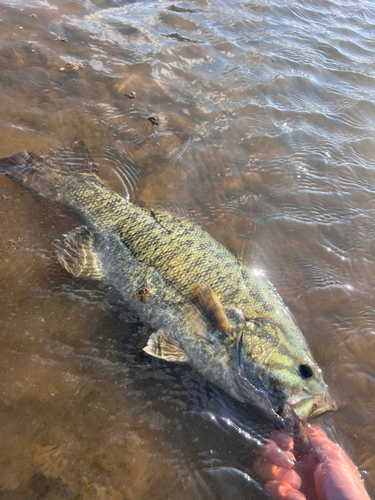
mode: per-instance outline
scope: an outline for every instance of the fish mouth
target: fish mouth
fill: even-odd
[[[322,396],[309,396],[301,398],[297,402],[291,401],[287,401],[287,404],[291,411],[292,415],[299,420],[303,422],[317,417],[325,413],[335,411],[337,410],[337,404],[329,394]]]

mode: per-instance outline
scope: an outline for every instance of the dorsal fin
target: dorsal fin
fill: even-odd
[[[81,173],[94,174],[98,174],[98,168],[96,163],[94,162],[88,149],[82,140],[74,138],[71,144],[67,147],[62,147],[53,152],[53,154],[47,157],[50,165],[55,171],[60,172],[61,175],[69,175]]]
[[[219,298],[208,284],[199,284],[193,292],[193,302],[206,320],[219,330],[226,333],[230,336],[232,336],[231,328],[227,317]]]
[[[81,171],[84,171],[88,173],[98,173],[98,169],[87,147],[82,140],[77,140],[79,139],[74,138],[72,146],[72,150],[77,160],[80,161],[80,167]]]
[[[80,226],[67,235],[64,241],[55,241],[56,255],[60,264],[70,273],[77,277],[87,278],[95,280],[103,280],[105,276],[101,268],[100,262],[94,248],[94,236],[86,226]]]

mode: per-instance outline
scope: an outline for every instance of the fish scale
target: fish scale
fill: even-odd
[[[335,404],[329,394],[320,369],[314,360],[309,348],[293,317],[277,293],[267,281],[254,273],[204,230],[189,220],[175,216],[165,211],[139,206],[111,191],[101,182],[96,167],[83,143],[77,141],[73,146],[71,158],[23,153],[0,159],[0,171],[16,182],[50,199],[72,207],[82,219],[85,225],[74,230],[61,242],[57,244],[56,255],[63,267],[74,276],[99,280],[117,289],[122,296],[154,330],[143,350],[150,355],[174,362],[185,362],[237,400],[261,406],[267,413],[280,414],[295,423],[335,409]]]

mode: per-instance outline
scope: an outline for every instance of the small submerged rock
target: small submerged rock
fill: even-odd
[[[151,116],[147,118],[150,123],[155,126],[159,126],[162,122],[162,119],[160,117],[156,116]]]
[[[80,69],[84,69],[85,67],[86,66],[82,63],[78,63],[70,62],[65,65],[66,70],[67,69],[70,69],[76,71]]]

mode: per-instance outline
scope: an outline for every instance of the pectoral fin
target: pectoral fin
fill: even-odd
[[[70,273],[77,277],[81,277],[96,280],[103,280],[105,276],[101,268],[100,262],[94,247],[94,236],[86,226],[81,226],[69,233],[64,240],[55,242],[56,254],[60,264]]]
[[[212,324],[214,328],[226,333],[232,337],[231,327],[220,300],[210,286],[206,284],[198,285],[193,294],[193,302],[206,320]]]
[[[183,351],[180,345],[167,331],[161,329],[156,332],[152,334],[148,340],[147,345],[143,349],[146,353],[150,355],[167,361],[176,362],[186,362],[189,360],[189,356]]]

